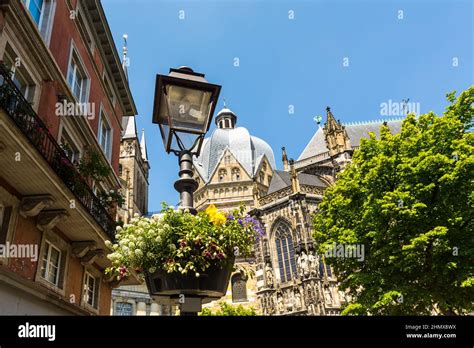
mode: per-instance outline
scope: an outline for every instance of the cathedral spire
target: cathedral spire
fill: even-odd
[[[123,139],[128,138],[134,138],[138,139],[136,128],[135,116],[124,116],[122,119],[122,124],[123,130],[122,137]]]
[[[284,168],[284,171],[289,171],[289,165],[286,151],[285,147],[282,147],[282,160]]]
[[[340,168],[343,168],[347,162],[350,158],[352,150],[349,137],[345,128],[340,122],[336,120],[331,111],[330,107],[326,107],[327,115],[327,119],[323,129],[327,148],[329,149],[329,154],[336,162]]]
[[[325,126],[324,126],[328,133],[329,132],[335,131],[341,129],[342,126],[341,126],[340,122],[337,122],[333,115],[329,106],[326,108],[327,114],[327,120]]]
[[[128,81],[128,69],[127,69],[129,62],[127,55],[128,53],[128,43],[127,45],[128,34],[123,34],[124,44],[122,48],[122,67],[124,71],[125,75]]]
[[[143,128],[142,131],[142,132],[140,144],[141,153],[142,157],[145,162],[148,162],[147,150],[145,136],[145,132]]]
[[[300,192],[300,184],[297,172],[296,171],[294,164],[294,160],[292,159],[289,160],[291,176],[292,188],[293,193],[297,193]]]

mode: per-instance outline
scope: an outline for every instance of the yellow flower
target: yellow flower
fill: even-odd
[[[214,224],[218,225],[223,224],[226,222],[226,218],[225,215],[219,212],[214,215],[214,216],[211,220]]]
[[[213,204],[212,204],[208,207],[207,207],[205,211],[208,216],[210,217],[216,214],[217,213],[217,209],[215,205]]]
[[[210,205],[205,211],[209,218],[209,219],[213,224],[218,225],[222,224],[226,222],[226,218],[224,214],[218,211],[215,205]]]

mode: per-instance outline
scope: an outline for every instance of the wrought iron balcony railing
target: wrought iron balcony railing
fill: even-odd
[[[115,230],[116,224],[102,204],[97,196],[93,192],[87,182],[81,175],[39,117],[14,83],[11,78],[10,72],[4,65],[0,63],[0,106],[10,117],[30,142],[48,163],[53,170],[61,179],[72,192],[77,199],[91,215],[113,241],[115,234]]]

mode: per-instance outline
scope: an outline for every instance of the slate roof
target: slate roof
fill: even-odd
[[[376,121],[357,124],[346,124],[345,127],[349,137],[351,146],[354,147],[360,146],[361,138],[369,138],[369,132],[375,133],[377,137],[379,137],[380,129],[384,121]],[[326,145],[323,128],[320,126],[297,160],[299,161],[324,153],[329,151]],[[391,120],[386,123],[393,134],[398,133],[401,131],[402,120]]]
[[[278,191],[287,187],[291,187],[292,183],[291,182],[291,173],[285,171],[275,170],[267,193],[268,194]],[[324,188],[328,185],[317,176],[313,175],[304,173],[298,173],[298,177],[300,185],[304,185],[320,187]]]

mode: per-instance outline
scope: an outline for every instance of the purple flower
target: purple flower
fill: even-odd
[[[250,216],[251,215],[246,215],[244,218],[243,224],[241,224],[242,226],[247,227],[252,227],[255,232],[257,232],[257,239],[264,236],[265,235],[265,231],[260,221],[254,217]]]
[[[238,222],[238,224],[242,226],[243,226],[242,218],[241,220],[239,217]]]
[[[257,231],[258,237],[257,235],[258,240],[259,238],[264,236],[265,235],[265,231],[260,221],[256,220],[255,221],[253,224],[253,228],[256,233]]]
[[[235,217],[231,214],[230,213],[227,217],[228,222],[229,221],[231,221],[235,220]]]

